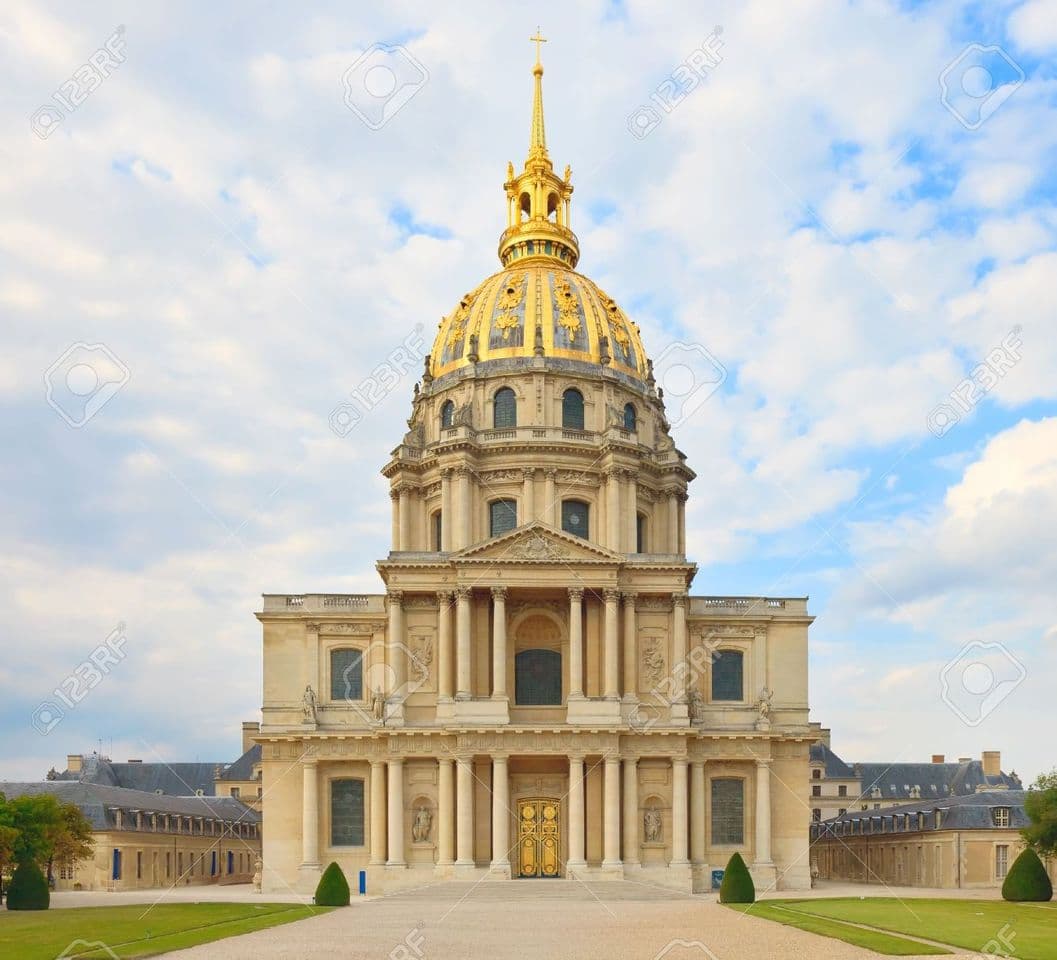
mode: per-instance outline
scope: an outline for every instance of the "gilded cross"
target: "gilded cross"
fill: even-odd
[[[541,44],[548,41],[542,37],[540,27],[538,26],[536,35],[529,38],[531,42],[535,42],[537,49],[537,64],[540,64]]]

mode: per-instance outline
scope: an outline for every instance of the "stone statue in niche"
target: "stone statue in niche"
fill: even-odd
[[[310,684],[307,684],[303,696],[303,719],[305,723],[318,724],[318,699],[316,694]]]
[[[412,834],[413,842],[418,843],[427,843],[430,839],[432,824],[432,813],[428,806],[423,805],[417,808],[412,825]]]
[[[758,718],[755,725],[759,729],[767,729],[770,725],[770,717],[772,706],[773,692],[769,687],[765,686],[761,689],[757,705]]]
[[[380,722],[384,721],[385,709],[385,698],[380,688],[376,688],[372,693],[371,697],[370,706],[372,716],[375,721]]]
[[[693,722],[704,720],[704,709],[705,705],[703,697],[699,690],[693,689],[689,691],[687,701],[689,719]]]
[[[644,813],[643,823],[644,831],[644,838],[646,843],[658,843],[663,842],[663,823],[661,813],[656,807],[649,807]]]
[[[263,870],[263,862],[260,856],[258,856],[255,861],[255,871],[252,880],[255,893],[261,893],[262,888]]]

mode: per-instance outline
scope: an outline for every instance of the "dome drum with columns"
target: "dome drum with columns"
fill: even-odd
[[[543,131],[542,65],[536,57],[529,153],[521,173],[507,169],[507,225],[498,248],[503,268],[465,296],[442,322],[413,399],[407,431],[383,469],[391,493],[391,551],[377,563],[385,594],[266,594],[262,611],[264,670],[262,745],[265,887],[313,889],[322,865],[336,859],[348,875],[366,869],[372,894],[447,878],[633,879],[682,892],[707,889],[711,871],[739,850],[760,887],[807,888],[807,822],[800,797],[813,734],[807,720],[807,611],[805,599],[689,595],[698,567],[686,558],[686,492],[695,475],[674,443],[637,325],[576,266],[580,247],[570,227],[571,174],[554,174]]]

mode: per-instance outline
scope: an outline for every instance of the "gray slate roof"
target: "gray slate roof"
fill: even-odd
[[[219,777],[223,780],[240,781],[249,781],[254,779],[253,766],[261,762],[261,744],[255,744],[224,770]]]
[[[812,744],[810,748],[810,763],[823,763],[826,778],[841,779],[855,779],[859,777],[852,768],[833,752],[831,748],[821,741]]]
[[[215,795],[214,780],[217,770],[224,764],[214,762],[138,763],[116,763],[98,755],[88,755],[83,758],[81,772],[65,771],[57,775],[55,782],[76,781],[143,791],[152,793],[159,792],[175,796],[188,796],[196,794],[200,790],[205,797]]]
[[[238,800],[228,797],[169,796],[118,787],[82,782],[56,780],[37,782],[0,782],[0,792],[9,798],[26,795],[52,794],[62,801],[78,805],[96,830],[112,828],[114,824],[113,808],[204,818],[230,822],[260,823],[260,815]]]
[[[1024,811],[1025,790],[996,790],[945,798],[934,802],[924,798],[920,801],[877,810],[855,810],[813,825],[813,834],[832,832],[832,827],[839,823],[856,823],[861,820],[887,820],[907,814],[932,813],[938,809],[942,811],[940,829],[1021,829],[1029,825],[1030,821]],[[992,818],[992,811],[997,807],[1010,808],[1010,822],[1008,828],[996,828]],[[934,816],[925,816],[925,830],[936,830]],[[915,824],[911,832],[917,829]]]
[[[874,786],[880,789],[880,799],[904,799],[910,801],[917,799],[911,794],[915,787],[920,788],[920,799],[937,800],[953,796],[975,794],[979,788],[1002,787],[1012,790],[1023,789],[1019,778],[1004,774],[993,777],[985,776],[981,760],[970,760],[965,762],[942,763],[855,763],[854,768],[862,783],[862,800],[870,800]]]

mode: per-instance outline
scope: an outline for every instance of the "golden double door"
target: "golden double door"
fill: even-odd
[[[518,806],[518,877],[556,878],[560,876],[560,801],[555,798],[534,798],[519,801]]]

